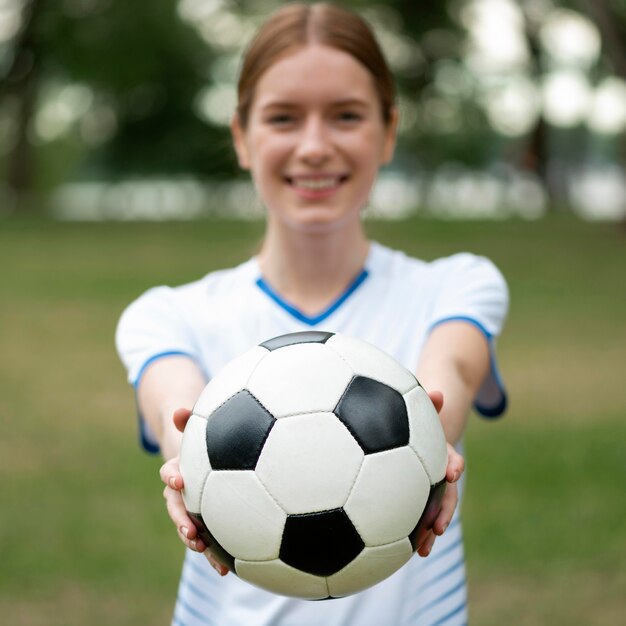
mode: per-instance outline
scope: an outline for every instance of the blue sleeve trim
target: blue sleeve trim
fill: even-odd
[[[505,391],[506,390],[502,390],[502,398],[500,402],[493,407],[489,407],[478,405],[476,402],[474,405],[475,410],[484,418],[491,420],[496,419],[502,417],[508,407],[508,397]]]
[[[160,446],[155,441],[142,415],[139,410],[139,406],[137,398],[137,394],[138,386],[148,366],[160,358],[171,356],[184,356],[195,360],[191,354],[183,351],[167,351],[158,353],[147,359],[140,369],[133,383],[132,384],[135,390],[135,394],[137,410],[138,427],[140,444],[143,450],[151,454],[160,454]]]
[[[490,361],[490,374],[497,387],[499,394],[499,399],[495,404],[488,406],[475,401],[474,406],[475,410],[483,417],[489,419],[493,419],[501,417],[508,407],[508,396],[501,377],[499,373],[495,356],[494,343],[494,335],[487,330],[484,325],[475,319],[467,316],[452,316],[438,320],[432,324],[429,332],[438,326],[444,323],[454,321],[461,321],[469,323],[479,329],[487,339],[489,345]]]
[[[195,361],[193,355],[183,351],[167,351],[156,354],[147,359],[141,367],[133,383],[132,384],[135,389],[137,389],[140,381],[148,366],[157,360],[164,357],[173,356],[183,356],[188,357]]]
[[[144,451],[150,454],[155,455],[160,453],[160,447],[148,433],[147,425],[143,417],[139,411],[137,402],[137,413],[139,437],[139,441],[141,446]]]
[[[491,375],[498,387],[501,395],[500,400],[497,404],[490,406],[481,405],[477,402],[474,403],[474,407],[479,414],[484,418],[491,420],[502,417],[508,406],[508,395],[498,370],[492,341],[489,342],[490,356],[490,365]]]
[[[436,327],[444,323],[454,321],[463,321],[471,324],[478,328],[485,336],[489,342],[493,339],[493,335],[487,330],[483,324],[473,318],[466,316],[450,316],[452,317],[443,318],[435,322],[431,325],[430,330],[431,331]]]

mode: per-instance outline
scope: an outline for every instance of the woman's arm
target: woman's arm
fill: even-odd
[[[454,446],[461,438],[474,400],[489,370],[490,365],[489,346],[486,337],[476,326],[463,321],[450,321],[435,327],[429,336],[423,349],[416,375],[422,386],[427,390],[437,390],[443,393],[445,402],[440,415],[447,441]]]
[[[161,468],[160,475],[165,487],[163,492],[169,516],[176,527],[180,538],[187,547],[198,552],[204,552],[206,557],[219,574],[224,575],[229,571],[214,559],[201,539],[198,537],[196,527],[187,514],[181,493],[183,483],[178,464],[178,456],[184,427],[191,413],[192,408],[205,385],[204,375],[194,361],[185,356],[169,356],[157,360],[146,369],[139,383],[137,391],[139,410],[157,439],[163,456],[166,462]]]
[[[446,479],[449,483],[443,498],[441,510],[431,530],[423,530],[416,540],[418,554],[425,557],[429,554],[437,536],[442,535],[451,520],[457,505],[458,495],[456,483],[464,469],[464,459],[452,448],[462,436],[473,401],[488,371],[489,365],[489,347],[485,336],[473,325],[460,321],[451,321],[434,328],[426,342],[417,368],[417,378],[429,394],[439,414],[448,443],[448,466],[446,472]]]
[[[192,408],[206,383],[202,372],[193,360],[188,357],[178,355],[161,358],[150,364],[141,377],[137,391],[137,398],[140,413],[157,439],[163,456],[166,461],[178,455],[182,436],[175,426],[172,417],[175,411],[181,407]]]

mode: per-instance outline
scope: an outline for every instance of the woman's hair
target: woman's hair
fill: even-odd
[[[246,128],[255,88],[262,74],[277,61],[292,52],[309,44],[319,44],[331,47],[349,54],[364,66],[371,74],[380,99],[383,118],[386,124],[390,122],[395,100],[395,87],[393,77],[375,36],[366,22],[358,15],[348,10],[327,3],[301,4],[289,4],[275,12],[261,27],[245,53],[238,85],[238,98],[237,115],[242,128]]]

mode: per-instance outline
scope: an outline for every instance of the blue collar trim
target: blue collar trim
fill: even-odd
[[[270,287],[266,281],[261,277],[256,280],[257,286],[273,300],[277,304],[288,313],[294,317],[299,321],[311,326],[316,325],[325,320],[337,310],[358,288],[366,279],[369,273],[365,268],[362,271],[347,288],[345,292],[326,309],[316,316],[308,316],[286,301]]]

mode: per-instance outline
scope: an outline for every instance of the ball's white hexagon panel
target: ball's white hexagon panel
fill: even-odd
[[[350,366],[356,374],[368,377],[391,386],[403,394],[407,392],[418,384],[413,374],[388,354],[374,345],[345,335],[335,334],[326,342],[327,346],[338,353]]]
[[[201,504],[204,522],[224,549],[236,558],[251,560],[269,560],[278,558],[281,540],[286,518],[286,514],[270,496],[253,471],[212,471],[206,483]]]
[[[289,514],[301,514],[340,508],[345,502],[364,458],[364,454],[354,438],[333,413],[315,413],[284,418],[275,423],[266,441],[255,470],[260,479],[282,508]]]
[[[182,494],[186,509],[191,512],[199,513],[203,486],[211,469],[206,444],[206,430],[207,420],[194,414],[189,419],[186,425],[181,442],[179,467],[183,477],[184,487]]]
[[[340,597],[352,594],[378,583],[392,575],[410,559],[413,553],[410,541],[406,538],[396,542],[382,546],[367,547],[349,564],[339,572],[327,578],[328,588],[331,596]]]
[[[236,393],[245,388],[251,374],[263,358],[270,353],[263,347],[257,346],[230,361],[213,377],[205,387],[198,398],[194,407],[194,413],[207,418],[215,409]]]
[[[408,409],[410,432],[409,446],[413,449],[422,462],[432,484],[439,482],[445,477],[447,462],[447,445],[440,419],[432,403],[425,390],[420,386],[403,395]]]
[[[318,411],[332,411],[337,404],[346,386],[353,376],[352,370],[336,353],[320,343],[304,343],[287,346],[273,351],[265,357],[252,374],[248,383],[248,389],[274,417],[278,418],[299,413]]]
[[[312,575],[298,570],[278,560],[262,562],[235,560],[235,569],[238,576],[254,585],[275,593],[293,597],[315,600],[327,598],[329,594],[325,578]]]
[[[366,546],[375,546],[389,543],[408,536],[415,527],[425,507],[430,491],[429,479],[421,463],[412,449],[407,446],[366,456],[344,509],[358,531]]]

